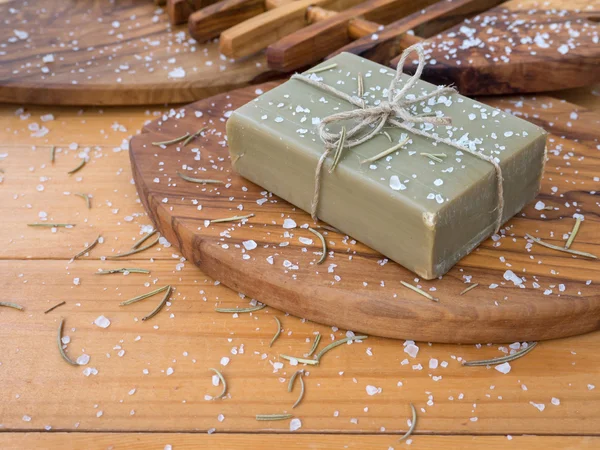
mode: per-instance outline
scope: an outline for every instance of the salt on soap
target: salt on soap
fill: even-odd
[[[319,218],[376,250],[426,279],[432,279],[442,275],[495,231],[498,208],[497,177],[492,164],[449,145],[392,126],[385,128],[392,142],[383,134],[345,151],[335,172],[328,172],[333,157],[329,156],[323,169],[318,213]],[[229,149],[235,170],[244,177],[306,211],[311,210],[317,162],[324,150],[315,125],[331,114],[352,110],[354,106],[330,93],[293,78],[234,111],[227,123]],[[457,94],[436,96],[410,107],[413,114],[442,114],[453,119],[450,126],[416,125],[428,131],[498,159],[502,170],[504,194],[503,222],[512,217],[538,194],[545,157],[546,134],[544,130],[526,121]],[[342,53],[322,64],[326,66],[336,64],[335,68],[309,75],[349,95],[357,95],[359,73],[364,74],[364,98],[367,108],[387,99],[387,90],[396,71],[351,54]],[[361,163],[400,142],[403,136],[409,135],[409,142],[396,152],[373,163]],[[408,94],[418,96],[436,88],[430,83],[419,81]],[[441,162],[425,157],[422,153],[446,155]],[[339,124],[332,124],[329,132],[340,132]],[[402,81],[406,82],[410,76],[402,75]]]

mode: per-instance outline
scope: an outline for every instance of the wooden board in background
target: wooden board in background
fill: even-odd
[[[586,218],[573,248],[600,255],[600,230],[593,192],[599,187],[594,178],[600,171],[598,151],[600,116],[552,98],[507,99],[489,100],[490,105],[510,110],[543,126],[551,132],[548,161],[539,200],[552,207],[553,211],[535,210],[535,200],[504,227],[505,235],[497,241],[488,239],[440,280],[426,282],[416,279],[414,275],[365,246],[347,237],[330,232],[325,235],[332,255],[320,266],[316,265],[321,247],[315,238],[310,246],[299,242],[299,237],[314,238],[302,225],[313,226],[309,215],[265,192],[232,171],[223,135],[226,114],[255,97],[255,88],[247,88],[188,105],[183,119],[149,123],[131,142],[131,159],[138,192],[152,219],[161,232],[203,271],[236,290],[300,317],[380,336],[443,342],[475,343],[549,339],[597,330],[600,325],[600,296],[587,280],[598,280],[600,271],[597,261],[581,259],[536,245],[529,249],[523,234],[528,233],[557,244],[565,243],[561,237],[573,228],[573,213],[585,214]],[[204,126],[208,128],[207,137],[200,137],[186,147],[171,146],[164,149],[151,144],[197,131]],[[197,172],[185,172],[191,176],[224,180],[228,184],[204,186],[183,181],[176,175],[186,164],[196,168]],[[432,302],[401,286],[400,280],[421,285],[424,290],[434,289],[440,303]],[[245,223],[207,224],[209,220],[251,213],[256,214]],[[502,278],[509,269],[525,279],[523,290]],[[282,227],[285,218],[293,218],[299,227],[288,231]],[[466,281],[482,285],[463,296],[458,295],[467,286]],[[258,248],[245,252],[242,242],[254,240]],[[198,120],[194,111],[202,111],[202,118]],[[260,86],[264,91],[274,84]]]
[[[0,31],[0,102],[60,105],[128,105],[188,102],[250,84],[268,72],[264,55],[257,55],[234,63],[219,54],[217,42],[197,43],[190,39],[185,26],[171,27],[165,12],[148,0],[120,0],[113,2],[101,0],[30,0],[26,2],[13,1],[0,5],[0,15],[3,21]]]

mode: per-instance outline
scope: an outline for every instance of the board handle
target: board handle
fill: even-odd
[[[223,31],[244,21],[263,13],[267,10],[267,6],[264,0],[223,0],[192,13],[189,17],[188,22],[188,26],[190,35],[199,42],[203,42],[218,37]]]
[[[267,48],[267,58],[270,68],[284,72],[288,72],[313,65],[339,48],[348,44],[357,38],[378,33],[381,28],[380,24],[386,24],[393,20],[402,18],[434,3],[437,0],[424,0],[417,2],[413,0],[369,0],[344,11],[315,23],[279,40]],[[378,24],[375,28],[371,24]]]
[[[206,7],[219,1],[220,0],[167,0],[166,2],[163,0],[163,4],[166,4],[169,20],[172,25],[178,25],[187,22],[191,14],[196,11]]]
[[[500,4],[504,0],[455,0],[451,2],[441,2],[430,6],[423,11],[417,12],[387,25],[375,35],[366,36],[353,41],[331,53],[326,58],[330,58],[342,52],[347,52],[355,54],[385,65],[391,64],[390,62],[405,49],[417,42],[435,35],[471,17],[486,11]]]

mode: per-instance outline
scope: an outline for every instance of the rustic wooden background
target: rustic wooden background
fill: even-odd
[[[487,347],[417,343],[420,349],[416,359],[404,354],[402,341],[374,338],[332,351],[317,368],[307,368],[305,400],[292,412],[302,421],[302,428],[291,433],[288,422],[256,422],[254,414],[290,411],[298,392],[288,393],[286,382],[296,368],[286,363],[278,369],[279,353],[299,355],[306,352],[316,331],[327,341],[345,336],[345,331],[311,323],[270,308],[239,317],[214,313],[214,307],[244,305],[248,302],[183,260],[175,248],[161,245],[123,261],[102,261],[99,257],[129,248],[149,222],[132,184],[126,141],[144,125],[165,110],[149,107],[89,108],[0,106],[0,177],[0,300],[19,302],[26,311],[0,308],[0,442],[2,448],[198,448],[405,448],[397,439],[407,428],[410,401],[417,407],[419,418],[410,448],[521,449],[597,448],[600,444],[600,332],[543,343],[523,359],[512,363],[511,373],[504,375],[493,369],[463,367],[455,358],[481,358],[499,355],[498,344]],[[118,307],[121,301],[167,283],[176,287],[171,304],[150,322],[138,321],[160,301],[158,296],[128,307]],[[88,366],[70,367],[58,356],[56,331],[61,317],[66,319],[65,334],[72,338],[67,351],[73,358],[83,353],[91,356]],[[555,95],[600,111],[599,86]],[[216,395],[221,389],[212,385],[210,367],[219,367],[227,379],[229,396],[219,401],[205,401],[205,395]],[[148,267],[151,275],[95,276],[98,267]],[[53,231],[25,226],[38,221],[41,213],[53,221],[77,223],[73,229]],[[80,260],[68,260],[101,232],[105,241]],[[77,165],[79,154],[89,146],[90,163],[72,177],[65,173]],[[271,349],[268,345],[276,327],[273,315],[281,319],[284,332]],[[90,211],[74,192],[93,194]],[[112,324],[103,330],[92,323],[103,314]],[[429,369],[430,358],[449,362],[446,368]],[[54,166],[49,161],[51,144],[60,147]],[[42,312],[63,299],[67,304],[46,315]],[[366,391],[368,384],[383,390],[370,397]],[[84,369],[95,368],[99,373],[85,376]],[[51,113],[55,119],[43,122],[41,117]],[[231,359],[225,367],[220,363],[224,357]]]

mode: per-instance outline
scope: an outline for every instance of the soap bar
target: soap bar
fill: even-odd
[[[321,174],[318,217],[426,279],[440,277],[485,239],[495,232],[500,210],[502,223],[517,213],[538,194],[545,158],[546,134],[544,130],[528,122],[455,93],[433,97],[410,106],[410,113],[421,116],[435,114],[451,118],[451,125],[418,124],[419,128],[493,157],[499,163],[503,180],[503,207],[499,209],[498,176],[493,164],[448,144],[390,125],[368,141],[344,151],[336,169],[329,173],[333,156],[328,156]],[[335,113],[354,110],[356,106],[325,90],[297,79],[291,79],[234,111],[227,122],[228,145],[234,169],[241,175],[305,211],[311,211],[315,182],[315,169],[325,148],[316,128],[321,120]],[[357,96],[361,78],[365,107],[374,106],[386,100],[389,87],[396,71],[351,54],[341,53],[305,75],[352,96]],[[433,91],[437,87],[420,79],[408,92],[408,99]],[[363,162],[403,141],[407,142],[391,154],[374,162]],[[340,131],[338,124],[331,124],[331,133]],[[403,74],[400,82],[406,82],[410,76]]]

